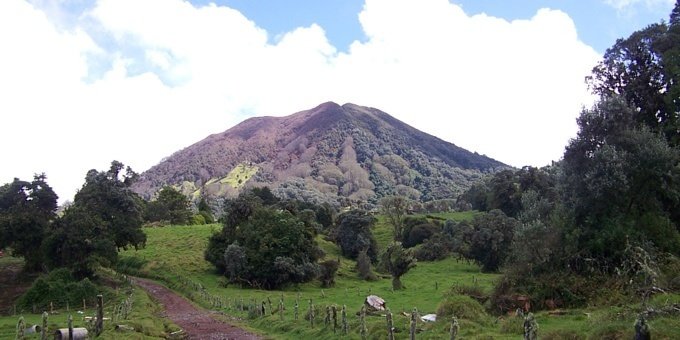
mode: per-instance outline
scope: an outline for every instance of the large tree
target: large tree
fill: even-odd
[[[138,176],[131,168],[127,167],[123,174],[124,165],[117,161],[113,161],[109,170],[101,172],[93,169],[88,171],[85,183],[75,196],[73,205],[85,211],[101,221],[101,237],[106,237],[114,241],[115,247],[126,249],[131,246],[136,248],[143,247],[146,241],[146,236],[141,229],[143,222],[143,203],[141,197],[131,190],[131,186]]]
[[[392,286],[394,290],[400,290],[404,288],[400,278],[407,273],[411,268],[415,267],[417,262],[412,249],[405,249],[400,242],[392,242],[381,256],[380,261],[380,268],[385,271],[391,274],[392,278]]]
[[[22,181],[17,179],[0,187],[0,249],[10,247],[14,255],[25,257],[25,270],[33,271],[41,269],[42,257],[40,246],[49,225],[56,218],[57,196],[47,183],[45,174],[35,176],[32,182]]]
[[[363,210],[353,210],[342,214],[338,218],[337,225],[333,232],[333,237],[336,243],[340,248],[342,255],[349,258],[356,259],[361,251],[366,251],[369,258],[374,262],[377,258],[377,243],[372,233],[371,229],[375,222],[375,218]]]
[[[627,38],[617,40],[615,44],[606,51],[603,59],[593,70],[592,76],[588,77],[588,82],[592,90],[602,97],[621,96],[633,109],[633,118],[636,122],[648,126],[652,131],[661,132],[676,146],[680,141],[680,134],[678,130],[678,115],[680,115],[680,17],[680,2],[676,2],[668,24],[664,23],[653,24],[632,34]]]

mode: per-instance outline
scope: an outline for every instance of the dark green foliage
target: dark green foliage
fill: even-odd
[[[41,269],[42,253],[39,248],[51,222],[56,218],[57,196],[52,189],[46,182],[46,175],[35,175],[33,182],[28,182],[17,179],[0,187],[0,249],[10,247],[14,255],[24,257],[26,270],[33,271]]]
[[[333,237],[336,243],[340,248],[342,255],[349,258],[356,259],[360,251],[366,250],[367,254],[371,261],[375,261],[377,257],[377,243],[374,238],[371,229],[375,222],[375,218],[364,211],[360,210],[353,210],[342,214],[338,218],[337,225],[333,233]]]
[[[422,243],[426,240],[430,238],[434,235],[441,232],[441,228],[438,226],[431,223],[422,223],[410,228],[408,235],[404,237],[403,245],[408,248],[413,247]]]
[[[319,271],[316,261],[321,253],[314,240],[314,230],[310,229],[303,221],[288,210],[263,206],[260,199],[249,193],[245,193],[227,204],[224,225],[222,231],[211,236],[204,257],[233,282],[266,289],[276,289],[291,283],[307,282],[315,278]]]
[[[443,234],[439,233],[433,235],[427,239],[424,243],[415,249],[415,257],[420,261],[433,261],[442,260],[449,256],[449,251],[446,238]]]
[[[173,187],[167,186],[159,191],[158,196],[155,200],[148,203],[146,211],[146,220],[150,222],[159,221],[167,221],[171,224],[178,225],[183,225],[191,222],[192,213],[190,207],[190,203],[187,197]]]
[[[581,128],[577,137],[567,146],[563,163],[565,201],[573,217],[569,233],[577,235],[574,246],[582,251],[581,257],[592,257],[610,267],[620,263],[622,252],[629,240],[635,243],[653,242],[660,250],[680,255],[680,233],[678,235],[680,182],[680,170],[677,166],[680,159],[680,152],[667,144],[664,138],[645,127],[637,127],[634,120],[635,110],[628,108],[624,102],[615,98],[607,98],[591,110],[584,110],[578,121]]]
[[[59,269],[51,272],[46,276],[36,279],[31,287],[17,302],[17,307],[26,310],[31,310],[34,305],[44,310],[48,308],[51,302],[62,307],[68,303],[72,306],[77,306],[85,299],[89,301],[99,293],[99,288],[86,278],[79,281],[74,278],[67,269]]]
[[[141,198],[129,188],[138,176],[129,166],[124,174],[120,173],[125,165],[117,161],[113,161],[109,170],[105,172],[99,172],[91,169],[87,174],[85,183],[75,196],[73,206],[91,215],[101,223],[101,234],[97,237],[105,237],[113,241],[116,247],[126,249],[130,246],[137,248],[145,245],[146,237],[141,228],[143,221],[143,204]]]
[[[367,250],[366,249],[359,252],[357,259],[356,268],[358,275],[362,280],[371,281],[377,280],[377,276],[373,272],[371,268],[371,260],[367,254]]]
[[[680,26],[676,14],[680,5],[676,3],[669,23],[652,24],[624,39],[618,39],[615,44],[606,51],[603,60],[593,70],[593,75],[587,78],[592,91],[604,98],[619,96],[634,109],[632,118],[636,125],[647,126],[651,131],[662,133],[674,146],[679,143],[678,124],[678,115],[680,111],[680,45]]]
[[[206,224],[211,224],[215,222],[215,218],[213,216],[212,210],[205,197],[201,197],[197,205],[197,207],[199,214],[203,216]]]
[[[335,277],[336,273],[339,268],[340,264],[339,260],[328,260],[320,263],[320,271],[319,278],[321,282],[321,286],[325,288],[335,286]]]
[[[104,224],[98,216],[78,205],[74,204],[65,211],[63,217],[54,223],[48,236],[43,243],[43,250],[46,255],[45,262],[48,268],[52,269],[64,267],[70,269],[75,277],[80,278],[88,277],[93,274],[95,266],[99,264],[110,265],[117,261],[117,250],[113,238],[107,236]]]
[[[470,246],[469,257],[482,265],[482,270],[486,272],[497,271],[509,255],[517,222],[515,219],[508,217],[500,210],[492,210],[491,212],[475,216],[472,224],[473,229],[468,237]]]
[[[392,286],[394,290],[399,290],[405,288],[399,279],[412,268],[416,266],[417,261],[413,254],[413,249],[406,249],[398,242],[392,242],[381,256],[380,261],[380,268],[385,271],[391,274],[392,278]]]

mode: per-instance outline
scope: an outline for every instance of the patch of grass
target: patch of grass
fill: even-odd
[[[223,184],[227,184],[234,188],[239,188],[245,185],[248,180],[258,172],[259,167],[253,165],[249,165],[245,163],[240,163],[233,169],[224,177],[218,181]]]

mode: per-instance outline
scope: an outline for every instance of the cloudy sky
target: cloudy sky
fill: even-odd
[[[141,173],[163,158],[213,133],[224,131],[247,117],[263,115],[282,116],[313,107],[324,101],[347,102],[379,108],[415,127],[463,147],[516,166],[529,165],[542,166],[559,159],[568,140],[576,134],[575,118],[583,105],[592,102],[583,80],[604,52],[615,40],[647,25],[667,18],[675,0],[323,0],[234,0],[230,1],[134,0],[0,0],[0,183],[10,182],[14,177],[30,180],[33,173],[45,172],[61,201],[72,198],[90,168],[106,169],[111,160],[119,160]]]

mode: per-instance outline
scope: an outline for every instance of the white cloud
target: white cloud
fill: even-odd
[[[650,8],[661,6],[665,7],[670,6],[672,7],[676,0],[604,0],[604,3],[620,11],[626,10],[638,5],[643,4]]]
[[[169,154],[212,133],[223,131],[249,115],[284,115],[312,107],[324,101],[348,102],[380,108],[409,124],[457,144],[517,166],[526,164],[543,165],[559,158],[568,139],[576,134],[575,119],[582,105],[591,101],[583,80],[600,56],[593,49],[579,41],[571,18],[559,11],[542,9],[530,20],[507,21],[484,15],[469,16],[447,0],[368,0],[359,18],[367,37],[365,42],[355,41],[346,54],[336,51],[319,25],[298,28],[269,43],[268,33],[234,9],[213,5],[198,8],[179,0],[99,0],[94,7],[68,26],[21,0],[0,0],[0,96],[2,159],[7,160],[0,169],[0,182],[5,183],[17,175],[28,179],[33,172],[46,171],[53,186],[64,199],[73,194],[89,168],[105,169],[111,159],[122,160],[141,172]]]

